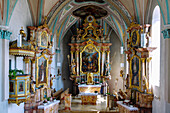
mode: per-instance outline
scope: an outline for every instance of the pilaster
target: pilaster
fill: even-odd
[[[165,97],[164,97],[167,102],[170,103],[170,95],[169,97],[170,93],[170,75],[169,77],[170,73],[170,69],[169,71],[170,65],[170,58],[169,60],[170,52],[170,48],[169,50],[170,46],[170,28],[166,28],[168,29],[165,29],[162,31],[164,39],[164,41],[163,39],[164,44],[163,48],[160,50],[164,51],[163,57],[164,57],[163,63],[162,63],[164,66],[164,70],[163,68],[164,72],[164,82],[162,84],[162,89],[164,86],[164,93]]]
[[[0,26],[0,63],[1,61],[0,70],[0,84],[1,82],[0,89],[0,102],[7,100],[9,97],[9,77],[8,79],[9,71],[9,44],[10,36],[12,33],[6,29],[8,29],[8,27],[4,26]]]
[[[162,31],[164,39],[169,38],[170,38],[170,28],[168,29],[166,29]]]

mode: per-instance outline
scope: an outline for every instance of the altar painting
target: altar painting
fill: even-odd
[[[87,45],[83,51],[82,50],[81,57],[81,71],[84,73],[90,72],[93,73],[98,73],[100,68],[99,67],[99,60],[100,54],[94,45],[92,46],[93,45],[89,46]]]
[[[37,79],[36,80],[37,86],[43,85],[47,84],[48,79],[47,81],[48,77],[48,60],[43,54],[41,58],[40,56],[37,60]]]
[[[85,72],[97,72],[98,70],[98,58],[97,60],[98,56],[98,52],[91,53],[85,52],[82,53],[83,58],[82,63],[83,63],[82,67],[82,71]]]
[[[130,78],[131,76],[130,80],[130,84],[132,88],[137,88],[139,91],[140,89],[139,90],[141,83],[140,77],[141,75],[140,76],[141,66],[141,61],[139,57],[140,56],[135,55],[131,58],[130,62],[131,66],[130,64],[131,75]]]

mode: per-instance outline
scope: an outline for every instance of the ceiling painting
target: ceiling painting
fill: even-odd
[[[105,3],[105,1],[103,0],[76,0],[74,1],[79,3],[84,2],[96,2],[101,3]]]
[[[74,11],[73,10],[73,15],[74,15],[83,19],[85,19],[88,15],[92,15],[97,19],[98,19],[107,15],[108,14],[107,11],[100,7],[93,5],[89,5],[81,7]]]

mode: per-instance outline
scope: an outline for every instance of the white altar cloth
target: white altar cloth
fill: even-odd
[[[101,85],[78,85],[78,87],[101,87]]]
[[[124,104],[123,105],[123,101],[117,101],[117,105],[118,104],[122,106],[130,111],[138,111],[138,108],[136,107],[131,107]]]

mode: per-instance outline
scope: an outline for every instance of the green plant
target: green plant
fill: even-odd
[[[105,93],[108,95],[110,95],[110,93]]]
[[[49,98],[48,96],[47,101],[50,101],[50,97]]]
[[[9,70],[9,77],[13,79],[17,78],[16,77],[17,72],[24,74],[23,70],[19,70],[15,69],[17,70]]]
[[[101,81],[100,79],[100,83],[103,83],[102,79]]]

